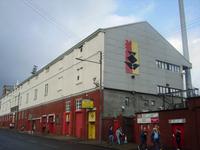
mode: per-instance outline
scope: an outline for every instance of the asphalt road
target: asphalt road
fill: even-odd
[[[20,133],[11,131],[10,130],[0,129],[0,150],[104,150],[109,149],[106,148],[95,146],[83,144],[76,143],[69,141],[62,141],[51,139],[25,134]]]

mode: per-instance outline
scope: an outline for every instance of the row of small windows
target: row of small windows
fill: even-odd
[[[165,62],[158,60],[156,60],[156,64],[158,68],[168,70],[174,72],[180,72],[180,66],[173,64]]]
[[[38,98],[38,89],[34,89],[34,96],[33,100],[37,100]],[[48,94],[48,84],[45,84],[44,96],[47,96]],[[29,102],[29,93],[26,94],[25,103],[28,104]],[[23,104],[22,103],[22,96],[20,96],[19,99],[19,105]],[[15,101],[17,98],[18,97],[15,97]]]
[[[76,102],[76,110],[81,110],[82,106],[82,100],[81,99],[77,99]],[[65,110],[66,112],[70,112],[71,108],[70,103],[71,105],[70,101],[66,101],[66,105]]]
[[[180,92],[179,94],[180,89],[170,87],[166,86],[157,86],[157,93],[162,94],[175,93],[172,95],[176,96],[180,96]]]

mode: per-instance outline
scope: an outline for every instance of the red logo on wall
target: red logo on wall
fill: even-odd
[[[125,64],[126,72],[132,74],[139,74],[139,55],[138,44],[135,42],[130,40],[126,40],[125,43]]]

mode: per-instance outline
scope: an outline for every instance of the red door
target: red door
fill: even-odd
[[[115,119],[117,120],[114,120],[114,125],[113,129],[114,133],[114,141],[117,141],[117,138],[115,133],[118,128],[120,127],[119,120]]]
[[[53,134],[54,132],[54,116],[50,116],[48,121],[49,133]]]
[[[69,130],[70,122],[66,122],[66,135],[69,135]]]
[[[83,113],[82,112],[78,112],[77,114],[76,112],[76,137],[81,138],[82,137],[83,127]]]
[[[179,146],[177,145],[175,135],[178,130],[180,131],[181,137],[181,142],[180,143],[181,147],[183,147],[184,141],[184,124],[172,124],[172,134],[173,140],[172,140],[174,148],[175,147]]]

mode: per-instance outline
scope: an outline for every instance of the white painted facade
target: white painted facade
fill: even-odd
[[[146,22],[139,23],[104,29],[100,29],[95,32],[63,54],[29,78],[23,82],[12,92],[1,99],[1,103],[0,116],[11,113],[11,108],[19,105],[19,110],[23,110],[40,105],[65,98],[80,93],[97,88],[94,83],[94,78],[96,78],[95,82],[99,82],[100,78],[100,64],[77,60],[76,58],[79,58],[99,62],[100,58],[99,50],[103,52],[103,71],[102,75],[104,88],[108,88],[129,91],[134,91],[142,93],[157,94],[157,85],[163,85],[170,84],[173,88],[183,89],[183,80],[181,72],[171,72],[167,70],[158,69],[156,65],[156,59],[179,65],[182,71],[183,66],[191,67],[191,64],[173,47],[156,31]],[[131,75],[125,72],[125,67],[124,42],[127,40],[136,40],[139,46],[141,62],[140,67],[140,74],[133,79],[132,80]]]
[[[71,50],[71,52],[62,55],[56,62],[49,66],[49,65],[46,66],[37,73],[24,82],[23,82],[12,92],[1,99],[1,103],[0,116],[11,113],[11,108],[19,105],[19,110],[23,110],[39,105],[51,102],[57,100],[62,99],[71,95],[92,89],[96,88],[93,82],[93,78],[96,78],[96,81],[99,82],[100,66],[99,64],[92,63],[84,61],[77,60],[77,58],[85,59],[98,62],[100,57],[99,51],[103,52],[104,48],[104,32],[99,32],[87,41],[84,41],[84,43],[81,43],[82,49],[78,47]],[[47,89],[47,83],[48,85],[48,93],[45,93],[45,85]]]

